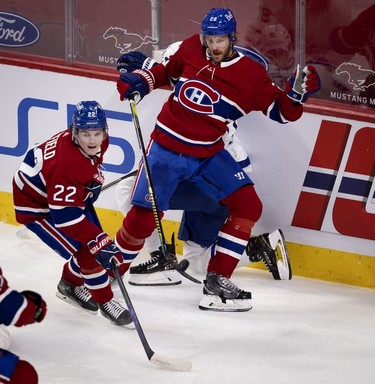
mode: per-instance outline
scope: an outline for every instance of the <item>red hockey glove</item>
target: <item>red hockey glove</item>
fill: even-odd
[[[136,70],[131,73],[126,72],[121,74],[119,79],[117,83],[117,89],[120,95],[120,100],[122,101],[125,99],[133,99],[136,104],[146,95],[153,90],[154,86],[154,80],[153,75],[148,71],[140,70]]]
[[[36,322],[41,322],[44,318],[46,314],[47,308],[46,302],[42,298],[38,293],[31,291],[27,291],[19,292],[13,291],[18,295],[22,295],[25,300],[26,300],[27,304],[23,309],[17,320],[14,324],[17,327],[19,327],[35,323]]]
[[[302,71],[299,65],[298,65],[295,71],[288,80],[286,84],[286,91],[289,98],[290,98],[294,101],[302,104],[305,103],[308,98],[309,97],[320,90],[321,86],[320,79],[318,74],[315,68],[311,65],[306,66]]]
[[[41,295],[33,291],[27,290],[20,293],[25,296],[27,300],[32,301],[35,305],[36,307],[35,314],[34,318],[35,322],[41,322],[44,318],[46,314],[47,310],[47,306],[45,301],[42,299]]]
[[[110,270],[112,269],[111,260],[115,257],[120,264],[124,262],[124,260],[120,251],[117,247],[113,242],[109,235],[103,232],[103,233],[99,234],[95,240],[90,241],[87,245],[91,254],[94,255],[98,263],[102,265],[105,269]]]

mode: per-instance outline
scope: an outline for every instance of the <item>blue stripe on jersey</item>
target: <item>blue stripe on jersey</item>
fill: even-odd
[[[267,116],[271,119],[279,123],[284,124],[288,122],[282,115],[280,111],[280,109],[277,99],[270,107],[267,112]]]
[[[217,244],[216,249],[217,251],[221,251],[220,250],[224,253],[228,254],[237,258],[240,258],[245,249],[245,245],[242,244],[231,240],[227,238],[222,237],[219,235]],[[241,241],[242,240],[232,238],[234,239],[233,240]]]
[[[65,207],[61,209],[56,209],[55,210],[53,206],[50,206],[52,216],[56,226],[57,226],[71,222],[73,222],[81,218],[84,213],[84,210],[78,207]]]
[[[54,226],[53,218],[49,217],[49,218],[43,220],[31,222],[26,225],[28,229],[35,233],[41,240],[62,257],[67,260],[81,247],[81,243],[77,241],[72,239],[65,234]]]
[[[249,158],[247,156],[247,158],[241,161],[237,161],[238,164],[244,169],[250,165],[251,163]]]
[[[6,379],[7,383],[13,375],[14,371],[19,360],[19,357],[13,353],[6,350],[0,349],[0,378],[2,379]]]
[[[69,269],[75,276],[80,277],[81,277],[80,268],[77,263],[77,262],[73,256],[69,261]]]
[[[9,291],[9,289],[3,293],[0,297],[0,324],[9,325],[13,322],[15,317],[18,313],[18,312],[22,307],[25,303],[25,297],[21,293],[14,291]]]
[[[81,272],[81,276],[83,277],[85,284],[86,285],[88,289],[97,290],[101,289],[105,287],[109,284],[109,280],[108,273],[104,269],[99,272],[94,274],[86,275]]]
[[[139,253],[139,249],[138,251],[134,250],[129,250],[122,247],[121,247],[115,239],[115,243],[116,245],[120,250],[125,263],[130,263],[136,258]]]
[[[49,209],[37,208],[23,207],[15,206],[15,212],[18,214],[22,214],[26,215],[31,214],[29,215],[35,216],[35,220],[37,220],[39,216],[40,217],[45,217],[50,211]]]
[[[28,151],[23,162],[20,167],[19,171],[25,179],[26,179],[40,191],[46,194],[46,188],[45,183],[41,176],[40,177],[40,172],[42,168],[42,164],[40,164],[41,160],[38,160],[38,156],[36,155],[35,151],[39,151],[41,153],[40,149],[35,148]]]

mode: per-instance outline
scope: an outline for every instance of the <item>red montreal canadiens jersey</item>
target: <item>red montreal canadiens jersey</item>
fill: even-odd
[[[165,65],[161,64],[157,65],[150,70],[155,77],[155,88],[169,84],[169,78],[178,79],[173,92],[163,106],[157,118],[156,126],[150,137],[163,146],[174,151],[196,157],[207,157],[216,153],[224,147],[222,136],[226,131],[228,124],[253,111],[262,111],[267,114],[276,101],[277,109],[285,122],[297,120],[302,115],[302,106],[293,104],[284,92],[273,83],[263,66],[240,54],[240,55],[216,65],[207,57],[200,41],[199,35],[194,35],[183,42],[178,50]]]
[[[23,162],[15,174],[13,181],[13,195],[17,222],[24,224],[52,216],[55,226],[73,239],[85,244],[103,231],[87,219],[84,213],[86,202],[90,197],[94,182],[96,186],[104,184],[104,177],[100,171],[104,153],[108,147],[108,138],[103,141],[100,155],[91,158],[84,154],[78,146],[72,142],[72,130],[66,130],[57,134],[45,142],[29,150]]]

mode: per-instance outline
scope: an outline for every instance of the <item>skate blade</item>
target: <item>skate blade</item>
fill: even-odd
[[[137,329],[136,328],[134,324],[132,320],[129,324],[118,324],[114,321],[106,316],[102,313],[101,312],[102,317],[106,320],[107,320],[113,325],[120,328],[123,328],[131,330]]]
[[[178,285],[182,283],[181,279],[179,279],[179,274],[174,270],[170,270],[172,271],[155,272],[147,274],[130,274],[128,284],[135,286],[171,286]]]
[[[245,312],[251,310],[252,308],[251,300],[249,299],[240,300],[236,299],[226,299],[225,304],[219,296],[211,295],[204,295],[202,299],[199,304],[199,309],[204,310],[210,311],[225,312]]]
[[[275,251],[276,255],[276,262],[279,274],[280,280],[291,280],[292,276],[292,271],[284,237],[283,232],[279,229],[269,234],[269,239],[271,246]]]
[[[62,292],[57,291],[56,294],[57,297],[63,301],[73,306],[82,310],[86,313],[89,313],[93,315],[97,315],[99,308],[97,311],[93,311],[86,309],[82,307],[77,303],[73,300],[66,296],[61,293]]]
[[[121,325],[117,324],[114,322],[110,320],[104,316],[103,317],[108,320],[109,320],[111,324],[117,327],[131,330],[135,330],[136,328],[133,322],[132,322],[128,324]]]

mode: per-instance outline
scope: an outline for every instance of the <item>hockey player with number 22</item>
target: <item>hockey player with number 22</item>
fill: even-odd
[[[262,206],[252,181],[224,147],[222,137],[227,130],[227,125],[252,111],[262,111],[265,115],[281,124],[298,120],[303,112],[303,103],[320,88],[320,79],[314,67],[297,68],[288,80],[284,90],[274,85],[263,67],[235,50],[236,34],[236,20],[230,9],[212,8],[202,20],[200,33],[184,40],[177,51],[165,65],[159,64],[148,70],[138,70],[120,75],[117,85],[121,100],[133,98],[137,103],[154,89],[169,84],[169,78],[178,79],[173,91],[158,116],[148,147],[147,158],[160,214],[167,210],[170,197],[180,180],[190,180],[210,197],[229,209],[228,218],[219,231],[215,255],[210,259],[199,308],[205,310],[228,311],[247,311],[252,308],[251,293],[238,288],[230,279],[246,246],[253,227],[261,216]],[[141,168],[133,195],[132,206],[116,236],[115,242],[124,255],[134,255],[142,248],[144,241],[152,232],[156,226],[151,204],[148,197],[148,185],[145,170]]]
[[[118,260],[120,270],[126,266],[122,255],[111,239],[103,230],[96,214],[93,204],[99,196],[104,179],[102,164],[103,156],[109,145],[108,130],[105,112],[97,101],[82,101],[75,106],[72,118],[72,124],[68,129],[58,133],[46,141],[29,150],[13,179],[13,194],[16,219],[34,233],[47,245],[68,261],[64,265],[62,276],[57,288],[57,296],[61,299],[94,314],[99,312],[116,325],[133,327],[130,314],[121,304],[114,300],[109,277],[111,266],[110,260],[114,257]]]

